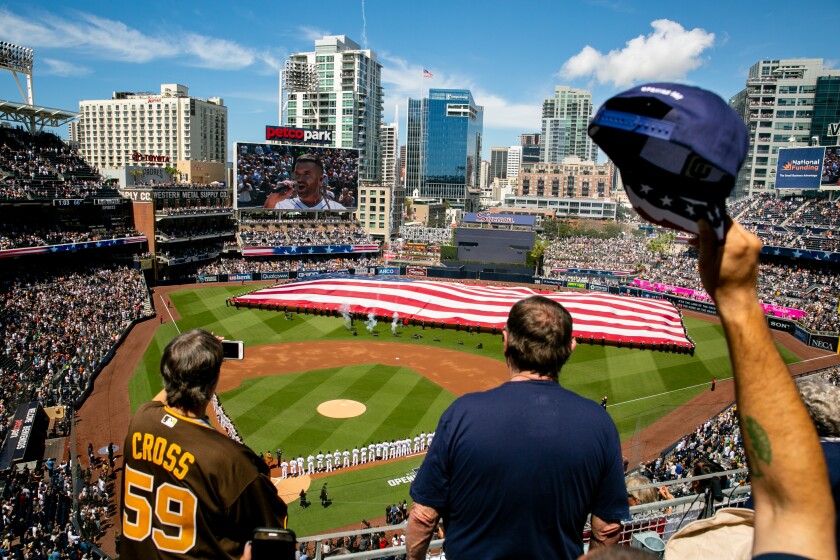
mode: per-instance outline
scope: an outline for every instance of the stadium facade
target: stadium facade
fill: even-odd
[[[291,54],[286,62],[283,79],[284,87],[288,92],[288,101],[282,125],[301,128],[333,131],[332,147],[360,149],[359,180],[380,181],[382,155],[379,137],[383,116],[383,91],[381,83],[381,66],[374,51],[366,49],[344,35],[334,35],[315,40],[315,51]]]
[[[189,96],[189,87],[179,84],[161,84],[160,94],[148,93],[114,92],[110,100],[84,100],[79,103],[79,120],[75,131],[80,152],[88,163],[103,172],[109,169],[121,169],[127,166],[175,166],[178,161],[194,161],[226,163],[228,114],[222,98],[214,97],[203,99]]]
[[[745,88],[730,99],[730,104],[744,119],[750,129],[750,150],[737,180],[733,196],[737,198],[748,194],[772,192],[775,187],[775,176],[779,148],[838,144],[838,137],[829,135],[829,124],[840,122],[840,70],[828,70],[821,58],[803,59],[767,59],[756,62],[749,70]]]
[[[519,177],[519,186],[517,190],[517,195],[555,198],[559,197],[602,198],[608,198],[612,196],[614,191],[613,174],[613,167],[611,163],[598,164],[593,161],[582,161],[576,157],[568,157],[561,163],[540,163],[523,165]]]
[[[421,197],[434,198],[448,201],[452,207],[468,211],[477,209],[480,198],[480,174],[483,128],[483,107],[477,106],[470,91],[458,89],[430,89],[428,98],[408,100],[406,171],[406,187],[409,192],[418,191]]]

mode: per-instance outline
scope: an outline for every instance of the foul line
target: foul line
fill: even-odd
[[[678,389],[661,393],[638,398],[625,401],[609,405],[610,408],[634,402],[666,395],[673,393],[679,392],[684,390],[689,389],[706,386],[710,386],[711,384],[709,381],[704,383],[698,384],[692,386],[688,386]],[[733,378],[731,377],[718,379],[717,381],[724,381]]]
[[[609,405],[610,408],[634,402],[666,395],[688,389],[691,389],[704,386],[709,386],[711,382],[709,382],[699,384],[661,393],[638,398],[625,401]],[[792,365],[816,360],[820,360],[830,356],[822,356],[799,361],[787,365]],[[731,375],[730,377],[717,379],[717,381],[723,381],[734,378]]]
[[[162,295],[161,293],[159,296],[162,302],[162,304],[166,310],[170,318],[170,320],[175,327],[179,335],[181,332],[175,321],[167,304],[165,300]]]

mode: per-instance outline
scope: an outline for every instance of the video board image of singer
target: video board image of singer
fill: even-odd
[[[237,143],[235,148],[236,192],[236,207],[240,209],[251,208],[341,211],[357,207],[359,151],[355,149],[249,143]],[[309,157],[303,157],[302,162],[309,161],[308,165],[300,167],[298,176],[294,175],[296,158],[304,155],[317,157],[323,165],[323,178],[319,186],[309,184],[312,175],[318,172]],[[303,168],[307,168],[307,173],[300,173]]]

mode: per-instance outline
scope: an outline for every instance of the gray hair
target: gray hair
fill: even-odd
[[[656,502],[659,499],[658,490],[655,488],[634,489],[639,486],[651,484],[653,482],[644,475],[637,474],[635,475],[628,475],[625,479],[625,483],[628,495],[632,495],[637,500],[639,504],[644,504]]]
[[[840,437],[840,387],[823,382],[811,380],[806,380],[798,384],[798,388],[811,418],[820,437]]]

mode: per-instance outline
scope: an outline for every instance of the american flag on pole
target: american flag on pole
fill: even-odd
[[[433,78],[433,76],[432,72],[428,71],[427,69],[423,69],[422,74],[423,77],[426,78]]]
[[[573,316],[573,334],[585,340],[654,344],[672,344],[683,347],[694,346],[687,336],[679,311],[668,301],[598,293],[554,292],[521,287],[490,286],[420,280],[387,279],[382,277],[368,278],[337,275],[265,288],[234,299],[236,303],[250,305],[281,305],[366,315],[373,314],[386,320],[401,319],[501,329],[505,324],[510,309],[516,301],[532,295],[542,295],[563,304]]]

